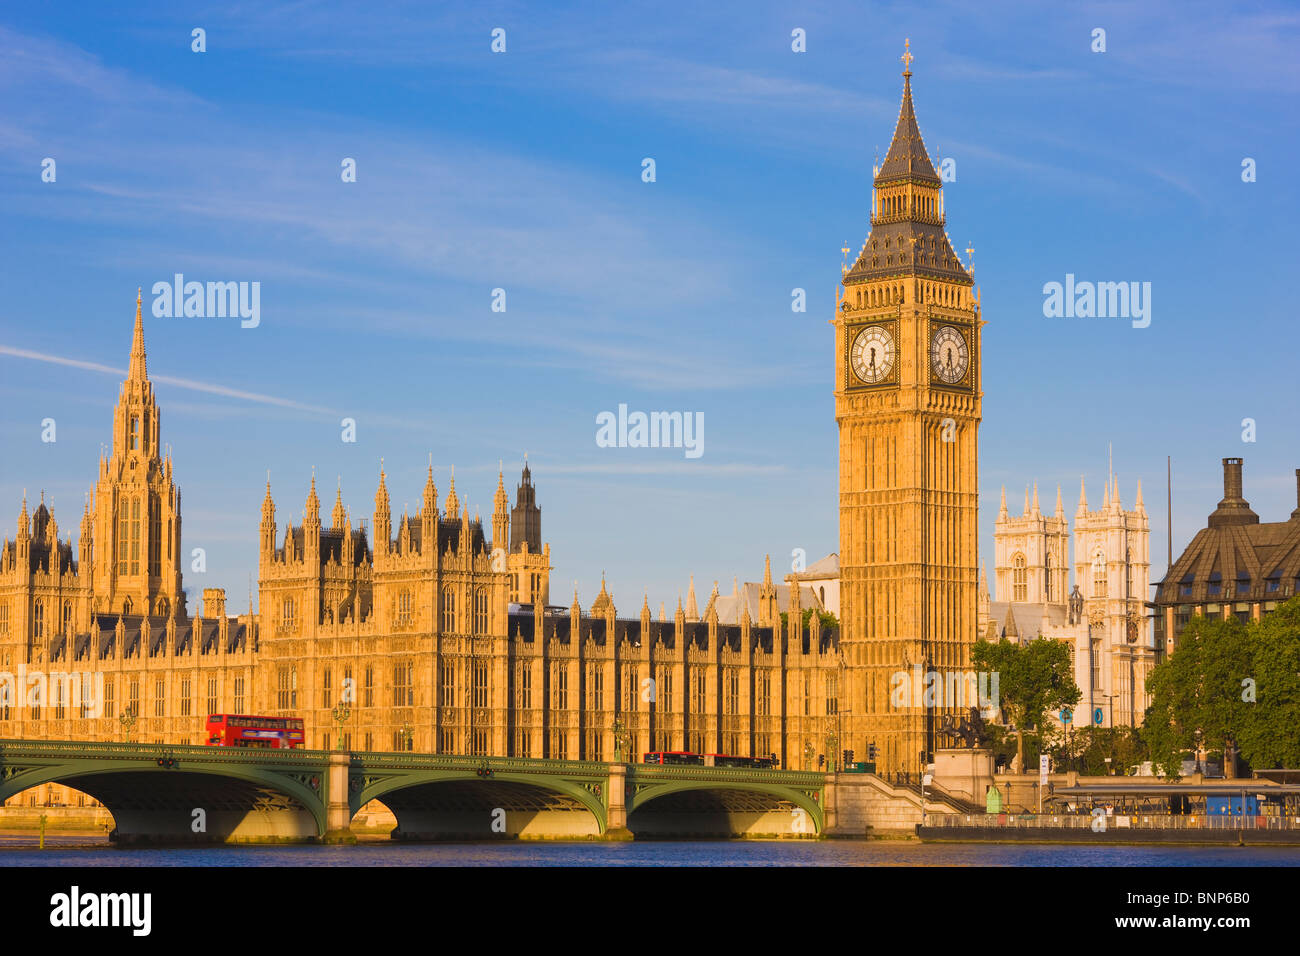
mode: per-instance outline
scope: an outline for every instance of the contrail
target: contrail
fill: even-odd
[[[337,414],[334,410],[267,395],[235,389],[229,387],[162,375],[150,375],[152,381],[186,389],[263,404],[329,415]],[[121,376],[126,376],[126,370],[98,363],[15,348],[0,344],[0,355],[4,355]]]

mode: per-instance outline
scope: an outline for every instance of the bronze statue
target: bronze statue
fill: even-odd
[[[962,718],[959,723],[955,722],[951,714],[944,715],[939,730],[939,734],[961,741],[961,745],[969,749],[973,749],[979,746],[985,740],[985,728],[983,719],[977,707],[971,706],[969,716]]]

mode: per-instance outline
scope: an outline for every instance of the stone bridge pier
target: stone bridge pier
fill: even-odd
[[[330,844],[350,844],[356,842],[356,836],[349,827],[354,814],[349,801],[350,791],[349,784],[350,754],[343,752],[329,752],[325,778],[326,803],[325,807],[326,829],[321,841]]]

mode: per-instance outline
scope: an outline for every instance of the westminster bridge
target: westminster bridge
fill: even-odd
[[[101,802],[115,818],[115,842],[352,842],[351,820],[371,799],[384,803],[398,820],[393,839],[434,840],[513,838],[622,839],[685,836],[817,836],[825,833],[834,778],[821,772],[422,754],[227,748],[136,743],[0,740],[0,803],[25,790],[52,782],[81,791]]]

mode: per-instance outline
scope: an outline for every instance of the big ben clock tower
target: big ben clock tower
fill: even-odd
[[[839,427],[841,646],[845,668],[846,747],[863,754],[875,743],[878,771],[918,771],[944,741],[936,736],[944,714],[965,715],[975,700],[955,700],[947,674],[966,671],[976,634],[977,574],[977,432],[981,414],[980,304],[971,277],[957,257],[946,234],[941,180],[926,152],[913,110],[910,49],[906,50],[901,114],[885,161],[875,172],[869,235],[852,267],[845,265],[835,311],[836,417]]]

